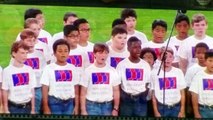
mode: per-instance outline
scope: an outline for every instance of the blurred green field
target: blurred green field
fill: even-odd
[[[52,35],[57,32],[62,31],[63,27],[63,16],[65,12],[71,11],[76,13],[81,18],[86,18],[89,22],[92,30],[91,33],[91,41],[94,42],[100,41],[105,42],[110,38],[111,26],[113,19],[120,17],[120,12],[123,8],[109,8],[87,7],[75,7],[69,6],[71,7],[63,6],[36,6],[30,5],[32,6],[20,5],[0,5],[0,43],[1,41],[0,48],[0,65],[4,67],[8,65],[8,62],[10,58],[10,48],[11,44],[15,39],[17,35],[23,28],[23,16],[25,10],[32,7],[41,9],[45,16],[46,21],[45,30],[49,31]],[[154,19],[164,19],[168,24],[168,35],[171,29],[174,18],[176,14],[176,10],[171,10],[149,9],[136,9],[138,17],[137,22],[137,29],[145,33],[150,40],[151,38],[151,24]],[[213,18],[211,11],[187,11],[187,15],[191,18],[194,13],[200,12],[206,15],[206,16],[209,21],[209,27],[207,33],[213,37]]]

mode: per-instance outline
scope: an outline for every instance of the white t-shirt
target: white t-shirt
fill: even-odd
[[[87,57],[86,56],[86,61],[88,61],[90,62],[87,62],[86,67],[87,67],[93,63],[94,63],[94,56],[93,51],[94,43],[88,41],[88,43],[87,41],[88,45],[83,47],[84,46],[80,46],[79,44],[79,49],[80,49],[86,53]]]
[[[132,63],[129,59],[130,58],[126,58],[120,62],[117,66],[116,70],[117,70],[119,75],[121,78],[121,86],[122,90],[129,94],[136,95],[140,93],[145,91],[146,90],[145,86],[147,85],[145,84],[151,82],[149,81],[151,70],[150,65],[145,61],[141,59],[140,58],[140,62],[136,63]]]
[[[49,90],[48,95],[53,96],[60,99],[65,100],[69,99],[70,98],[74,98],[75,96],[75,91],[74,86],[78,84],[79,82],[79,74],[74,65],[70,64],[66,64],[65,66],[60,66],[54,63],[51,63],[44,68],[40,83],[41,82],[42,85],[45,85],[49,87]]]
[[[176,36],[172,36],[170,39],[169,46],[171,48],[173,48],[174,52],[173,50],[174,54],[174,61],[172,62],[176,63],[174,62],[179,62],[179,57],[177,53],[178,50],[181,45],[183,44],[184,40],[179,40]],[[167,44],[168,40],[167,38],[166,42]]]
[[[13,102],[18,104],[25,103],[29,102],[33,96],[32,91],[36,85],[35,81],[36,81],[35,75],[31,67],[25,65],[22,67],[18,68],[12,65],[8,65],[3,71],[3,75],[2,88],[4,90],[8,90],[8,100],[9,100]]]
[[[129,57],[129,51],[126,50],[126,49],[122,52],[120,52],[120,53],[113,50],[111,46],[109,46],[109,52],[108,56],[107,61],[110,65],[111,66],[115,68],[117,67],[117,64],[125,58]]]
[[[151,84],[151,89],[154,90],[155,94],[155,96],[158,101],[159,102],[163,104],[163,99],[164,83],[165,85],[165,104],[170,105],[176,104],[176,103],[180,102],[181,98],[181,95],[180,90],[186,88],[186,84],[184,79],[184,75],[182,71],[180,69],[173,67],[172,68],[169,72],[166,72],[165,75],[165,83],[164,80],[164,73],[162,69],[161,70],[159,75],[157,75],[158,70],[153,70],[151,73],[151,78],[150,76]]]
[[[0,83],[2,83],[2,67],[0,65]]]
[[[203,42],[207,44],[210,47],[208,48],[213,48],[213,38],[209,36],[205,35],[207,36],[203,39],[201,40],[196,39],[194,35],[191,36],[184,40],[183,44],[182,44],[178,50],[178,53],[177,53],[179,57],[186,59],[188,61],[188,65],[187,68],[191,67],[195,62],[196,64],[195,54],[195,50],[194,50],[197,43]]]
[[[187,86],[187,87],[191,87],[190,86],[195,75],[200,71],[204,70],[206,67],[203,67],[196,63],[193,65],[188,69],[187,70],[185,75],[185,79]]]
[[[114,86],[118,86],[121,82],[116,70],[107,64],[104,67],[100,68],[96,67],[93,63],[92,65],[85,69],[84,75],[81,80],[79,84],[87,88],[86,99],[91,100],[89,101],[102,102],[109,101],[113,100],[113,88]]]
[[[193,79],[190,87],[189,90],[190,91],[195,93],[198,94],[198,103],[204,105],[212,106],[213,104],[213,75],[208,74],[203,70],[199,72],[198,72]]]

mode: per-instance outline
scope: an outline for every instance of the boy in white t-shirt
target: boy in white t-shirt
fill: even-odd
[[[191,100],[191,94],[188,90],[190,86],[195,75],[200,71],[204,70],[206,66],[205,61],[205,52],[208,51],[209,48],[208,45],[202,42],[200,43],[198,43],[195,47],[195,56],[198,61],[197,63],[196,63],[187,70],[185,76],[185,80],[187,85],[186,102],[186,111],[187,109],[186,113],[188,113],[185,115],[189,115],[186,117],[192,117],[193,115],[192,105]]]
[[[63,20],[63,24],[64,26],[68,25],[72,25],[74,22],[74,21],[78,19],[78,18],[77,14],[70,12],[68,12],[64,14]],[[52,43],[50,44],[53,44],[56,40],[61,39],[65,38],[64,37],[64,32],[62,31],[58,33],[55,33],[53,36]]]
[[[151,79],[151,89],[153,90],[153,94],[152,97],[154,113],[155,117],[184,117],[185,115],[185,90],[186,86],[183,72],[179,69],[175,67],[171,66],[174,59],[174,54],[172,49],[171,48],[165,49],[165,47],[161,47],[161,58],[163,57],[164,53],[165,52],[166,52],[165,61],[163,64],[159,74],[158,76],[158,69],[155,69],[152,71],[150,81]]]
[[[34,72],[31,67],[24,64],[25,60],[26,61],[29,48],[28,46],[21,41],[20,41],[13,43],[13,44],[11,48],[11,55],[14,59],[14,62],[8,66],[3,70],[3,79],[2,84],[3,96],[3,100],[4,112],[14,114],[14,113],[29,114],[34,114],[35,112],[35,96],[34,92],[35,82],[35,76]]]
[[[80,47],[81,50],[82,48],[83,52],[84,50],[87,56],[87,60],[88,60],[90,64],[94,63],[94,59],[93,48],[94,44],[93,43],[89,41],[90,37],[90,33],[91,31],[89,23],[86,19],[82,18],[78,18],[80,19],[75,20],[73,24],[74,25],[78,28],[79,32],[79,43],[78,43]]]
[[[192,29],[194,31],[194,35],[191,36],[184,40],[183,44],[180,47],[178,51],[178,55],[180,59],[179,64],[179,66],[184,73],[185,74],[187,69],[195,63],[196,63],[194,48],[197,43],[202,42],[206,43],[209,47],[210,48],[212,48],[213,46],[213,38],[207,35],[206,36],[206,31],[208,27],[208,23],[204,15],[200,13],[193,15],[191,23]]]
[[[34,47],[37,41],[37,37],[35,33],[32,30],[28,29],[24,29],[20,34],[21,41],[23,41],[29,48],[29,50],[26,61],[25,60],[24,64],[29,66],[32,67],[32,68],[35,73],[36,79],[35,96],[35,113],[38,114],[41,112],[41,101],[42,97],[41,88],[40,80],[43,70],[46,65],[46,61],[44,56],[42,52],[38,50],[37,51]]]
[[[127,31],[122,27],[114,27],[111,34],[112,38],[112,43],[113,44],[109,45],[109,55],[107,61],[110,65],[111,66],[115,68],[116,68],[117,64],[125,58],[127,58],[129,56],[129,52],[127,51],[126,46],[127,38],[126,40],[127,35]]]
[[[107,57],[108,57],[109,49],[107,45],[100,43],[94,44],[94,48],[93,52],[95,57],[95,61],[92,65],[85,69],[84,75],[80,82],[81,88],[81,114],[84,115],[105,115],[110,116],[108,115],[118,116],[119,107],[120,99],[120,92],[119,88],[120,80],[118,76],[117,71],[112,67],[106,63]]]
[[[194,114],[195,119],[196,118],[213,118],[213,81],[213,49],[209,49],[205,54],[205,60],[206,68],[197,73],[193,78],[189,91],[191,92],[192,98],[192,102]]]
[[[136,30],[135,27],[136,29],[137,19],[137,15],[135,10],[130,8],[126,8],[122,10],[120,15],[121,19],[123,19],[125,22],[127,26],[127,41],[130,37],[134,36],[138,38],[140,40],[141,40],[142,45],[143,44],[148,42],[148,40],[145,34],[141,32]]]
[[[176,48],[174,50],[174,54],[175,58],[173,62],[173,66],[178,67],[179,67],[178,62],[179,64],[179,55],[178,57],[177,52],[179,48],[183,43],[184,41],[189,35],[188,33],[190,28],[190,22],[188,16],[184,14],[178,14],[175,20],[175,23],[174,23],[177,34],[177,35],[171,37],[170,40],[169,46],[172,48]],[[168,38],[167,41],[165,42],[168,42]]]
[[[77,115],[79,111],[79,88],[78,84],[79,82],[79,78],[78,74],[79,74],[74,65],[70,64],[67,63],[67,59],[70,51],[70,47],[66,40],[62,39],[58,39],[53,45],[53,48],[54,54],[56,58],[57,59],[55,63],[52,63],[48,65],[44,68],[43,73],[41,78],[42,90],[42,94],[43,106],[44,114],[60,114],[73,115],[71,114]]]
[[[141,41],[136,37],[130,37],[128,41],[127,42],[127,48],[130,54],[128,58],[126,58],[120,62],[117,66],[116,70],[117,70],[119,75],[121,78],[121,96],[120,115],[123,116],[146,116],[147,114],[147,103],[146,96],[147,98],[148,89],[147,85],[149,82],[150,75],[151,69],[149,64],[145,61],[140,58],[141,48]]]

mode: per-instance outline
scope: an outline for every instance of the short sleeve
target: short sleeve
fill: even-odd
[[[86,69],[83,73],[81,77],[80,82],[79,84],[84,87],[88,87],[89,83],[90,78],[91,80],[91,75],[90,77],[91,73]]]
[[[48,66],[46,66],[43,71],[40,82],[43,86],[44,85],[49,86],[50,84],[49,77],[50,79]]]

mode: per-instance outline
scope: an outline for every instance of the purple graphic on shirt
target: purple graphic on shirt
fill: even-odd
[[[179,47],[180,46],[176,45],[175,46],[176,51],[178,51]]]
[[[192,47],[191,51],[192,49],[191,53],[192,51],[192,58],[195,58],[195,47]]]
[[[142,69],[137,69],[133,68],[129,69],[127,67],[126,72],[126,79],[129,81],[142,81],[143,79],[144,74],[144,70]]]
[[[76,67],[82,67],[82,56],[80,55],[72,55],[68,57],[67,62],[74,65]]]
[[[44,38],[38,38],[38,40],[44,43],[48,44],[48,41],[46,37]]]
[[[168,89],[176,89],[177,87],[176,81],[177,83],[176,78],[177,77],[166,77],[164,82],[164,78],[159,78],[159,82],[160,90],[163,90],[163,88]]]
[[[153,48],[153,49],[155,52],[157,57],[160,57],[160,48]]]
[[[32,67],[32,69],[39,69],[39,58],[28,58],[24,63],[24,64]]]
[[[88,52],[88,55],[90,63],[94,63],[94,53],[92,52]]]
[[[110,80],[109,76],[110,77],[109,74],[110,73],[106,73],[102,72],[104,73],[92,73],[92,84],[109,84],[109,78]]]
[[[213,79],[203,79],[203,90],[213,90]]]
[[[18,74],[13,74],[12,76],[13,82],[13,86],[17,86],[28,85],[29,83],[29,73],[16,73]]]
[[[72,71],[70,70],[55,70],[55,78],[56,82],[70,81],[72,81],[72,76],[73,78],[72,74]]]
[[[110,65],[115,68],[117,67],[118,63],[124,59],[125,58],[117,57],[110,57]]]

